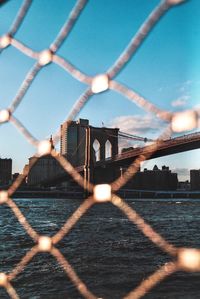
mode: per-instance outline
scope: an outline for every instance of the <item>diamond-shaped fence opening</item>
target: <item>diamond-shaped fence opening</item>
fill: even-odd
[[[77,224],[73,229],[68,236],[64,237],[58,245],[58,247],[68,259],[79,275],[91,289],[96,289],[96,295],[105,298],[121,298],[136,285],[145,278],[145,274],[154,272],[158,265],[168,262],[171,258],[161,250],[148,239],[134,226],[132,226],[125,216],[116,208],[111,205],[105,204],[98,206],[93,206],[87,213]],[[84,254],[89,250],[89,255]],[[69,245],[65,248],[65,244]]]
[[[149,272],[149,277],[145,277],[139,285],[132,289],[131,281],[128,293],[123,298],[139,298],[143,296],[165,278],[180,270],[187,272],[195,272],[200,270],[200,250],[191,248],[178,248],[166,240],[149,225],[128,203],[115,193],[132,178],[137,171],[141,163],[147,159],[163,144],[162,139],[170,136],[172,132],[181,132],[197,128],[199,124],[199,110],[195,109],[175,113],[161,109],[140,95],[135,91],[116,81],[115,78],[130,60],[153,28],[165,13],[175,5],[180,4],[184,0],[161,0],[134,36],[126,48],[105,73],[97,74],[90,76],[81,71],[76,67],[65,57],[61,57],[57,52],[71,32],[81,13],[86,8],[87,0],[78,0],[56,37],[52,39],[52,43],[46,48],[39,52],[26,45],[23,40],[18,40],[15,36],[23,21],[31,5],[32,0],[25,0],[9,29],[0,38],[0,49],[1,53],[8,51],[9,47],[13,47],[24,55],[32,58],[34,62],[21,84],[19,88],[7,107],[1,107],[0,114],[0,125],[9,122],[13,123],[16,127],[33,146],[36,152],[35,157],[32,161],[32,166],[44,155],[48,154],[57,160],[66,172],[80,185],[88,191],[91,195],[82,202],[75,211],[66,217],[65,223],[51,236],[42,234],[38,228],[31,225],[18,205],[12,198],[13,194],[20,186],[30,170],[25,168],[23,175],[19,176],[7,191],[0,190],[0,203],[9,207],[14,214],[15,218],[21,225],[34,242],[34,245],[12,269],[6,272],[0,271],[0,285],[7,293],[10,298],[20,298],[14,281],[26,271],[26,267],[30,265],[35,258],[39,259],[39,254],[50,255],[54,258],[56,263],[76,288],[80,295],[86,298],[97,298],[95,290],[86,284],[83,277],[79,277],[67,258],[57,244],[72,231],[80,219],[92,206],[108,202],[121,210],[125,218],[132,222],[153,244],[168,255],[171,261],[162,264],[153,273]],[[122,95],[146,111],[165,121],[169,125],[157,141],[138,152],[138,157],[120,177],[110,184],[102,184],[94,186],[91,182],[87,182],[67,160],[53,149],[47,140],[37,140],[21,121],[16,118],[16,113],[30,87],[43,67],[48,68],[51,63],[55,63],[74,78],[87,86],[66,116],[66,120],[69,124],[78,114],[93,95],[105,92],[110,89]],[[53,142],[58,143],[61,136],[59,131],[53,135]],[[6,1],[0,1],[4,6]]]

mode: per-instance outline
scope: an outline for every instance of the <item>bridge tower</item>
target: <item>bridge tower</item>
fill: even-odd
[[[94,127],[89,124],[89,120],[85,119],[79,119],[78,121],[66,122],[61,125],[61,144],[60,153],[66,157],[70,163],[74,166],[80,166],[84,165],[84,177],[85,181],[91,181],[95,183],[95,179],[94,168],[95,164],[110,159],[114,156],[118,154],[118,134],[119,130],[118,128]]]

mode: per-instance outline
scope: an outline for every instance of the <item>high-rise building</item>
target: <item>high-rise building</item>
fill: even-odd
[[[190,180],[191,190],[200,190],[200,169],[196,170],[198,169],[194,169],[190,170]]]
[[[9,183],[11,182],[12,178],[12,159],[1,159],[0,157],[0,185],[10,184]]]

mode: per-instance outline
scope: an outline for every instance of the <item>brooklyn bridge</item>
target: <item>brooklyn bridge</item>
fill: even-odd
[[[64,156],[86,180],[95,183],[109,183],[113,181],[121,175],[123,170],[127,169],[136,159],[142,155],[144,155],[146,160],[179,153],[200,148],[200,132],[185,135],[174,138],[160,139],[156,141],[150,139],[121,132],[118,128],[96,127],[91,126],[88,120],[80,119],[77,121],[73,121],[69,126],[68,122],[61,125],[61,137],[60,154]],[[71,180],[70,175],[60,168],[56,168],[55,162],[52,157],[44,157],[39,160],[40,166],[46,163],[48,169],[41,172],[41,167],[33,167],[29,177],[29,183],[33,185],[38,183],[37,177],[43,173],[40,183],[45,186],[54,185]],[[124,148],[119,154],[119,139],[123,138],[126,140],[141,141],[141,146],[134,148],[135,147]],[[50,159],[54,165],[54,169],[49,169]]]

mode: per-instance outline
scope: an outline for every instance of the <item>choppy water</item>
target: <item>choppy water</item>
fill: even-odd
[[[72,265],[80,277],[97,297],[113,299],[122,298],[145,278],[171,258],[156,247],[136,229],[118,209],[109,204],[102,204],[91,208],[72,230],[57,246]],[[181,200],[181,202],[164,200],[160,201],[146,200],[141,201],[129,200],[129,204],[135,208],[138,213],[168,240],[177,246],[200,247],[200,200]],[[21,274],[14,280],[13,284],[21,298],[44,299],[82,298],[53,257],[45,253],[37,254]],[[81,200],[47,199],[24,199],[16,201],[30,223],[40,234],[53,235],[80,204]],[[11,210],[5,206],[0,206],[0,272],[4,271],[9,272],[33,245],[33,241],[29,237],[13,215]],[[144,298],[161,299],[175,298],[193,299],[200,298],[200,273],[191,274],[180,272],[173,275],[158,285]],[[9,298],[4,290],[0,288],[0,298]]]

